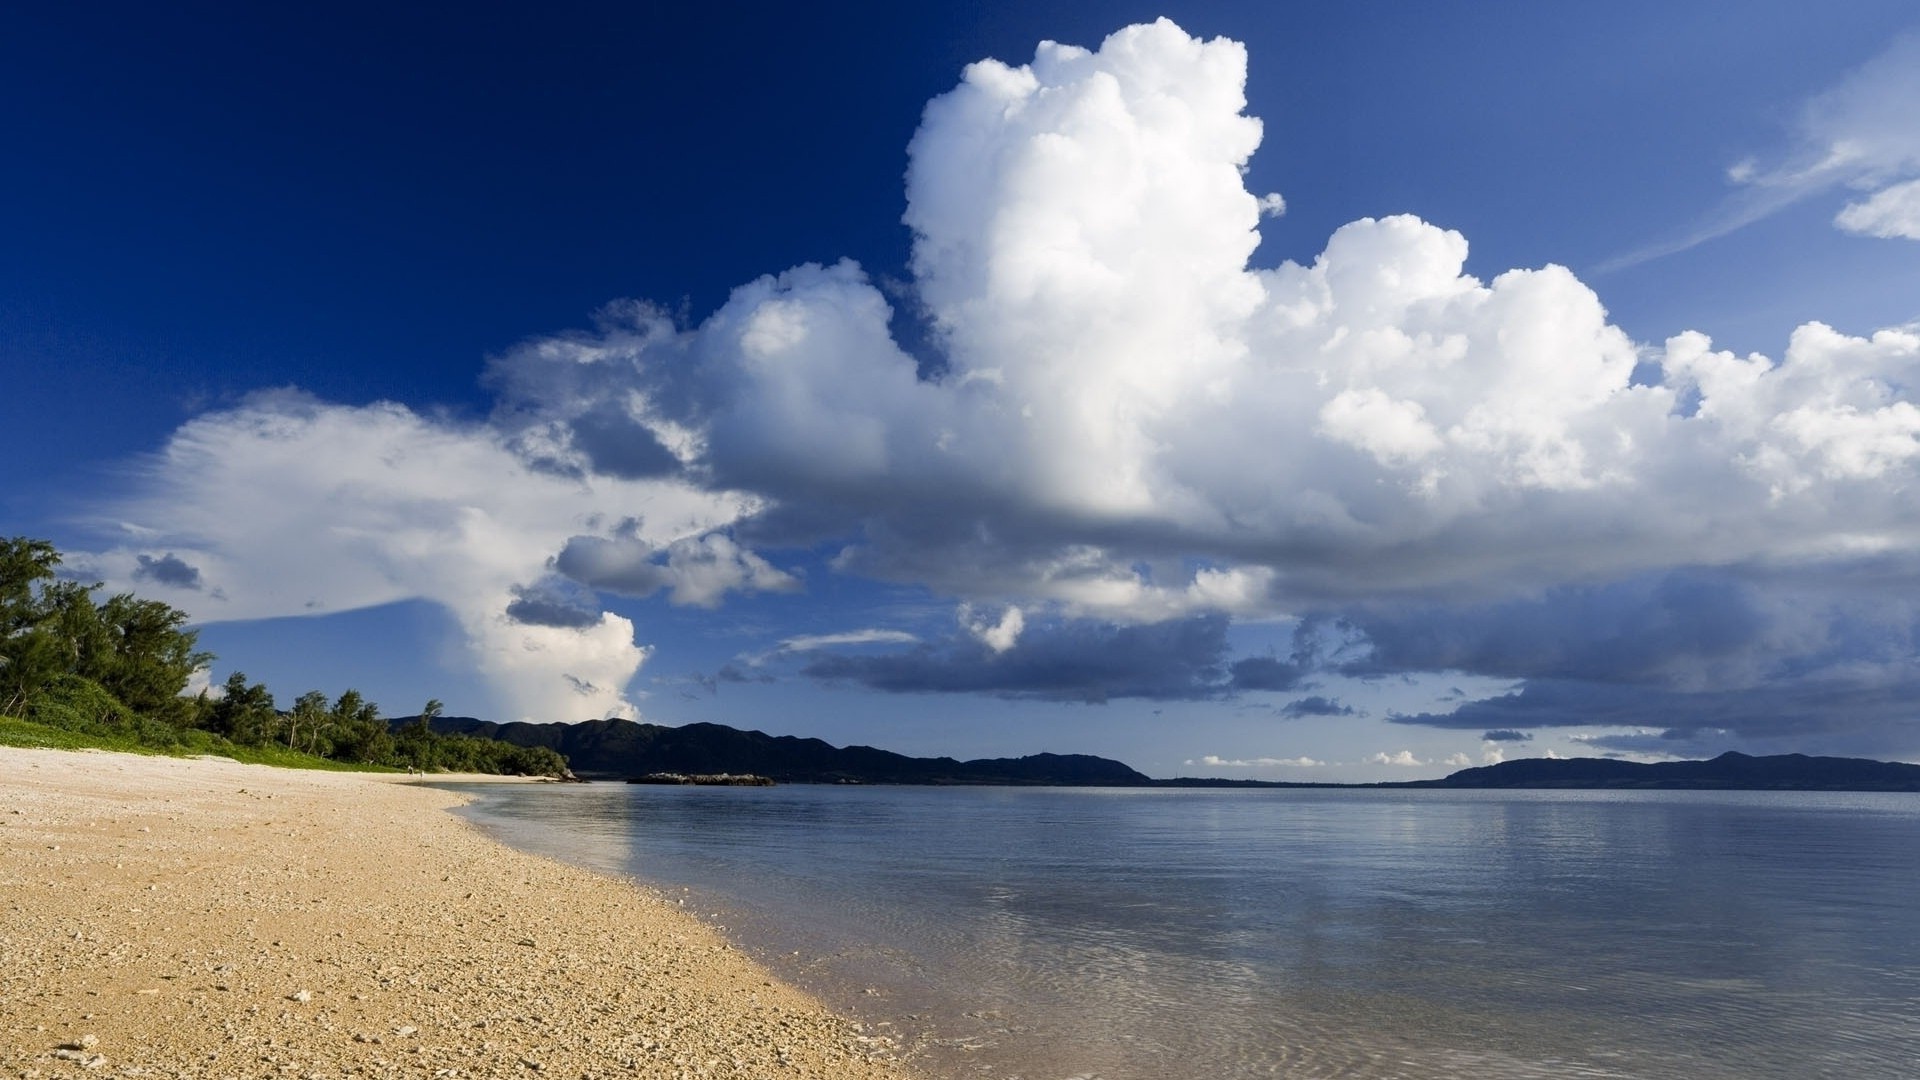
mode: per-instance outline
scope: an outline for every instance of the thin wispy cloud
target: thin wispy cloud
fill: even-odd
[[[780,641],[778,651],[789,653],[807,652],[841,646],[880,644],[908,644],[918,642],[917,636],[907,632],[887,629],[868,628],[859,630],[817,635],[801,635],[787,638]]]
[[[1842,231],[1874,237],[1920,239],[1920,126],[1913,118],[1920,115],[1920,31],[1905,35],[1802,106],[1788,144],[1768,155],[1745,159],[1728,168],[1727,180],[1735,189],[1690,229],[1601,263],[1597,271],[1608,273],[1684,251],[1729,234],[1815,196],[1844,188],[1852,194],[1833,222]]]
[[[1183,763],[1189,766],[1204,766],[1212,768],[1248,769],[1269,768],[1323,768],[1329,763],[1304,756],[1289,758],[1259,757],[1255,758],[1226,758],[1216,755],[1206,755],[1197,759],[1188,759]]]

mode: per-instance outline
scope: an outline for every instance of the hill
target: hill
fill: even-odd
[[[521,746],[551,748],[565,757],[576,776],[592,779],[620,779],[652,773],[751,773],[790,783],[845,783],[985,785],[1145,786],[1149,778],[1118,761],[1086,755],[1039,754],[1022,757],[960,761],[950,757],[917,758],[865,746],[835,747],[819,739],[769,735],[706,722],[670,727],[618,719],[596,720],[574,724],[518,722],[503,724],[466,717],[437,717],[431,724],[435,732],[488,737]]]
[[[1853,758],[1817,757],[1795,754],[1758,757],[1730,751],[1710,760],[1664,762],[1647,764],[1608,759],[1523,759],[1463,770],[1437,780],[1402,783],[1397,787],[1581,789],[1872,791],[1920,791],[1920,766]]]
[[[1642,763],[1596,758],[1529,758],[1461,770],[1440,779],[1368,784],[1333,784],[1206,778],[1152,779],[1118,761],[1089,755],[1044,753],[1022,757],[960,761],[950,757],[918,758],[865,746],[836,747],[818,738],[775,736],[706,722],[670,727],[613,718],[579,723],[498,723],[467,717],[439,717],[432,722],[434,732],[490,738],[518,746],[551,748],[566,758],[575,775],[589,779],[621,779],[653,773],[755,774],[786,783],[825,783],[1232,788],[1349,787],[1371,788],[1920,791],[1920,765],[1795,754],[1758,757],[1731,751],[1710,760]],[[392,720],[401,727],[413,718]]]

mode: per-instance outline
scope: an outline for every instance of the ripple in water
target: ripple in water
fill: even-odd
[[[514,845],[676,889],[784,976],[898,1037],[915,1063],[937,1075],[1028,1080],[1161,1080],[1166,1077],[1541,1078],[1907,1078],[1920,1056],[1920,796],[1750,793],[1199,791],[865,788],[686,789],[592,785],[478,788],[472,817]]]

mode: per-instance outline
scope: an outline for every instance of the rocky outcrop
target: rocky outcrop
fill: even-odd
[[[633,784],[712,786],[739,786],[766,787],[775,786],[776,781],[761,775],[724,773],[714,774],[689,774],[670,772],[656,772],[629,778],[626,782]]]

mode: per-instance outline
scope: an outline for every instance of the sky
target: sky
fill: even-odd
[[[1920,20],[1909,3],[1302,3],[540,6],[14,5],[0,26],[0,533],[54,540],[74,575],[185,609],[216,657],[211,682],[241,670],[282,697],[357,688],[395,716],[438,697],[450,713],[494,719],[704,721],[929,755],[1105,754],[1153,774],[1343,781],[1414,779],[1514,757],[1804,752],[1920,761]]]

